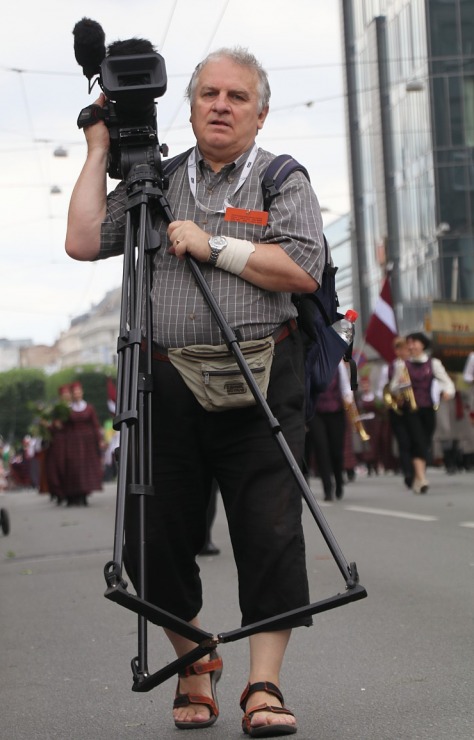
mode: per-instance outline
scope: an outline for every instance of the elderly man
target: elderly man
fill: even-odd
[[[154,258],[152,297],[153,315],[153,429],[155,494],[148,505],[147,600],[197,626],[202,603],[202,592],[196,560],[205,540],[207,506],[214,479],[218,482],[226,512],[239,579],[239,595],[243,626],[308,604],[309,600],[301,517],[301,494],[285,461],[276,448],[263,415],[256,405],[215,411],[203,408],[171,360],[183,347],[223,344],[222,336],[184,258],[190,254],[198,263],[223,313],[242,341],[271,340],[274,355],[266,362],[270,371],[267,399],[297,460],[302,460],[304,443],[304,388],[302,344],[296,325],[291,292],[312,292],[318,287],[324,262],[322,224],[318,200],[303,174],[292,173],[265,215],[260,179],[274,155],[257,147],[255,139],[268,114],[270,93],[267,75],[254,56],[241,48],[215,51],[196,67],[187,90],[196,145],[187,161],[172,174],[166,195],[176,220],[169,224],[159,215],[155,222],[163,245]],[[107,127],[101,122],[86,128],[88,156],[71,198],[65,251],[76,260],[94,260],[123,252],[126,192],[123,182],[107,197],[106,174],[109,139]],[[261,632],[250,637],[250,663],[247,687],[241,697],[244,733],[258,737],[296,733],[296,717],[284,707],[280,688],[280,672],[291,629]],[[216,652],[180,674],[173,713],[176,726],[181,729],[209,727],[219,714],[215,689],[223,664]],[[127,570],[133,583],[136,579],[137,513],[131,500],[125,527]],[[170,630],[166,631],[179,657],[196,645]],[[311,624],[311,619],[299,617],[291,627]]]

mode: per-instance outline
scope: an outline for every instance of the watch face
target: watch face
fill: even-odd
[[[227,246],[227,240],[225,237],[219,236],[214,236],[209,239],[209,243],[212,249],[213,248],[221,249]]]

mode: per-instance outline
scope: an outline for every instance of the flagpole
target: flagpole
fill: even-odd
[[[356,364],[358,369],[364,351],[367,343],[366,344],[365,336],[362,343],[360,350],[357,346],[356,348],[358,355]]]

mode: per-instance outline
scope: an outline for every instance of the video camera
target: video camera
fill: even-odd
[[[135,38],[110,44],[106,51],[105,34],[99,23],[84,17],[73,29],[75,57],[89,81],[89,94],[97,80],[107,99],[106,106],[90,105],[81,111],[77,122],[79,129],[103,120],[109,129],[110,141],[109,159],[107,173],[113,179],[125,179],[134,165],[145,163],[160,169],[160,153],[167,154],[166,147],[159,146],[155,98],[161,97],[167,90],[167,79],[165,61],[148,40]]]

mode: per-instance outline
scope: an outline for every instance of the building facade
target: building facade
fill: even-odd
[[[333,262],[337,269],[335,280],[341,313],[349,309],[354,307],[356,291],[354,289],[352,262],[352,250],[351,245],[352,239],[350,214],[340,216],[325,227],[324,230],[331,252]]]
[[[425,328],[434,300],[474,301],[474,2],[470,0],[342,0],[342,9],[346,70],[347,116],[349,133],[354,235],[353,260],[357,273],[359,309],[364,327],[376,302],[387,267],[392,267],[392,290],[399,331],[404,332]]]
[[[4,372],[16,368],[23,366],[21,360],[21,356],[22,352],[30,349],[33,347],[33,343],[31,339],[21,339],[13,340],[5,338],[0,338],[0,372]]]
[[[121,287],[108,292],[100,303],[92,307],[90,311],[73,319],[69,329],[62,333],[57,343],[59,348],[60,367],[69,367],[82,364],[117,365],[117,343],[119,331],[121,296]]]
[[[47,373],[52,373],[66,367],[71,367],[88,364],[117,366],[117,345],[119,332],[121,299],[121,287],[108,292],[103,299],[86,313],[73,319],[68,329],[64,331],[52,346],[34,345],[31,339],[25,340],[14,340],[0,339],[0,372],[16,368],[41,368]]]

